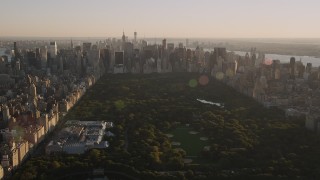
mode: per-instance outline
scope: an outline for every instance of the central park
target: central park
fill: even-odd
[[[103,120],[114,122],[112,131],[116,136],[104,138],[110,144],[109,148],[102,150],[93,149],[83,154],[69,155],[65,154],[45,155],[40,155],[30,158],[14,175],[13,179],[60,179],[85,179],[89,176],[77,175],[77,172],[86,171],[99,168],[108,171],[121,172],[129,176],[118,178],[110,173],[111,179],[129,179],[133,176],[137,179],[294,179],[298,177],[302,179],[320,179],[320,159],[314,157],[320,157],[320,137],[314,133],[307,131],[304,127],[304,119],[288,119],[282,110],[275,108],[266,108],[252,99],[243,95],[219,81],[203,75],[188,73],[171,73],[169,74],[152,74],[144,75],[122,74],[115,75],[107,74],[100,79],[65,116],[65,120],[99,121]],[[74,176],[65,176],[69,174],[74,174]]]

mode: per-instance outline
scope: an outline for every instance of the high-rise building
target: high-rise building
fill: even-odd
[[[4,175],[4,171],[2,166],[0,164],[0,179],[3,179]]]
[[[37,60],[38,59],[40,59],[40,48],[36,48],[35,51]]]
[[[14,59],[13,64],[15,60],[16,61],[21,58],[21,56],[19,52],[17,47],[17,43],[15,41],[14,44],[14,50],[13,51]]]
[[[44,46],[40,48],[41,60],[41,65],[42,69],[46,69],[47,65],[47,48],[48,47]]]
[[[20,164],[24,159],[26,155],[29,150],[29,148],[28,141],[23,141],[18,144],[17,143],[18,154],[18,158]]]
[[[64,67],[64,62],[62,57],[60,57],[59,60],[59,70],[62,74],[63,72],[64,68],[63,65]]]
[[[292,57],[290,59],[290,76],[293,80],[295,77],[295,59],[296,58]]]
[[[142,48],[147,47],[148,46],[148,42],[144,40],[142,40],[141,44]]]
[[[123,65],[124,63],[124,52],[122,51],[119,51],[115,52],[115,64],[118,65]]]
[[[312,63],[307,63],[306,70],[306,72],[310,74],[312,69]]]
[[[276,80],[279,80],[281,76],[280,65],[280,60],[273,60],[272,67],[272,78]]]
[[[122,51],[119,51],[115,52],[115,64],[113,68],[114,73],[124,73],[125,69],[124,68],[124,52]]]
[[[11,154],[11,165],[14,170],[18,167],[19,163],[18,150],[19,149],[13,149],[10,154]]]
[[[3,118],[4,121],[7,121],[11,118],[10,113],[8,106],[4,105],[6,106],[3,106],[2,110]]]
[[[223,60],[224,62],[227,58],[227,53],[226,48],[222,47],[215,47],[212,56],[210,56],[209,68],[211,69],[216,65],[217,65],[219,70],[223,70],[220,68],[222,68]]]
[[[29,64],[35,66],[36,66],[37,62],[37,60],[36,53],[33,51],[28,51],[27,54],[27,59]]]
[[[10,160],[8,155],[4,154],[5,155],[2,155],[1,165],[2,167],[6,167],[10,166]]]
[[[174,43],[168,43],[167,45],[167,49],[171,52],[175,51],[174,50]]]
[[[111,53],[110,49],[101,49],[100,52],[100,56],[105,67],[106,68],[108,68],[109,70],[111,63]]]
[[[123,44],[126,40],[126,39],[124,31],[123,30],[122,40]]]
[[[14,42],[14,54],[16,58],[18,52],[17,48],[17,44],[18,43]]]
[[[137,32],[134,32],[134,42],[137,43]]]
[[[74,45],[72,39],[71,40],[71,49],[74,49]]]
[[[213,49],[215,50],[214,51],[216,58],[221,57],[225,60],[226,60],[226,57],[227,53],[226,48],[222,47],[217,47]]]
[[[56,41],[52,41],[54,42],[50,42],[49,50],[50,56],[51,58],[55,58],[57,54],[57,45]]]
[[[30,86],[30,96],[32,97],[36,97],[37,95],[36,86],[32,83]]]
[[[167,47],[166,39],[163,39],[162,42],[162,48],[164,49],[168,48]]]
[[[85,52],[89,52],[91,49],[92,43],[88,42],[87,43],[83,43],[83,51]]]

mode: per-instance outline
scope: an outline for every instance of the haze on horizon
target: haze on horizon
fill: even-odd
[[[320,17],[320,1],[314,0],[270,0],[266,1],[248,0],[163,0],[159,1],[141,0],[96,0],[92,1],[84,0],[52,0],[48,1],[38,0],[1,0],[0,23],[0,37],[14,36],[47,37],[120,37],[124,28],[126,35],[132,38],[134,30],[138,32],[138,37],[174,37],[181,38],[185,37],[208,38],[320,38],[320,25],[318,21]]]

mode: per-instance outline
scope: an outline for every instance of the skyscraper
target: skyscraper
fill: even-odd
[[[30,86],[30,96],[33,97],[33,98],[37,96],[36,86],[32,83]]]
[[[124,51],[118,51],[116,52],[115,53],[115,64],[118,65],[123,65],[124,63]]]
[[[312,69],[312,63],[307,63],[306,70],[306,72],[310,74]]]
[[[292,57],[290,59],[290,78],[294,79],[295,77],[295,59],[296,58]]]
[[[3,120],[7,122],[10,118],[11,117],[10,114],[8,106],[4,105],[2,108]]]
[[[74,49],[74,47],[72,39],[71,40],[71,49]]]
[[[166,39],[163,39],[162,42],[162,48],[164,49],[168,48],[165,46],[167,46]]]
[[[18,43],[14,42],[14,56],[16,57],[18,52],[17,48],[17,44]]]
[[[87,43],[83,43],[83,51],[85,52],[89,52],[91,49],[92,43],[88,42]]]
[[[57,54],[57,45],[56,41],[52,41],[51,43],[50,41],[49,51],[51,58],[55,58]]]
[[[134,32],[134,43],[137,43],[137,32]]]
[[[124,44],[126,40],[126,39],[124,31],[123,30],[122,41]]]
[[[44,69],[46,69],[47,65],[47,48],[48,47],[44,46],[40,48],[41,60],[41,67]]]

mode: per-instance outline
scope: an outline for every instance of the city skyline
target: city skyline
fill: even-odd
[[[320,26],[315,23],[320,16],[319,3],[313,0],[300,1],[272,0],[261,2],[250,0],[187,0],[182,2],[165,0],[161,1],[97,0],[55,0],[51,1],[35,0],[3,0],[0,16],[0,101],[0,179],[191,179],[320,179],[319,139],[320,125]]]
[[[320,38],[320,25],[315,23],[320,15],[318,9],[320,2],[313,0],[302,1],[296,0],[291,1],[285,0],[278,1],[274,0],[259,2],[251,0],[236,1],[232,0],[222,1],[218,0],[214,1],[204,0],[198,1],[192,0],[182,1],[184,2],[167,0],[155,2],[151,2],[146,0],[132,1],[125,0],[115,1],[105,1],[99,0],[93,1],[76,0],[64,1],[60,0],[50,1],[33,0],[31,1],[6,0],[1,3],[3,8],[0,13],[0,20],[2,23],[0,30],[0,37],[8,37],[12,36],[19,37],[121,37],[123,29],[128,37],[132,39],[134,31],[138,32],[138,37],[173,37],[182,38],[186,37],[195,38]]]

